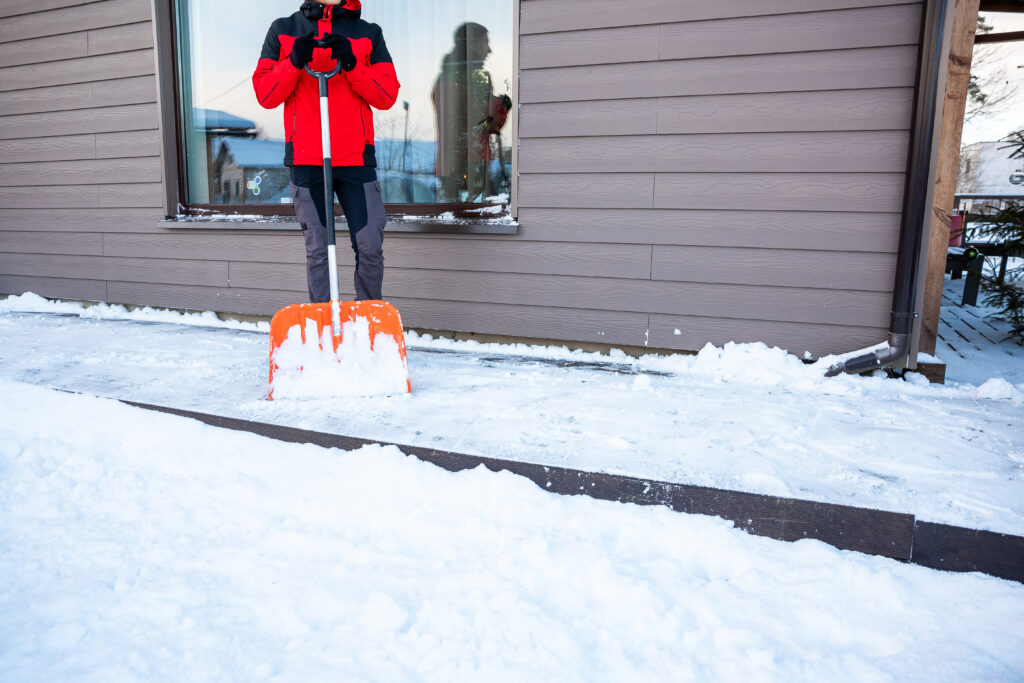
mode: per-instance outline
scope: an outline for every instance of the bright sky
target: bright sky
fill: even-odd
[[[484,66],[490,71],[495,94],[511,93],[512,83],[513,0],[488,0],[482,3],[471,0],[363,0],[363,18],[381,25],[401,83],[400,100],[410,101],[410,138],[425,140],[434,140],[434,114],[429,95],[443,55],[451,49],[453,32],[458,25],[471,20],[489,28],[492,53]],[[244,13],[238,11],[239,4],[216,0],[189,0],[191,30],[194,42],[193,87],[195,106],[222,110],[258,122],[268,138],[284,139],[281,108],[267,111],[257,104],[250,81],[268,29],[273,20],[297,10],[300,0],[247,0]],[[402,137],[405,113],[400,102],[390,112],[378,113],[375,118],[378,137]]]
[[[999,72],[1001,81],[1017,88],[1018,92],[997,111],[991,115],[965,122],[962,141],[965,146],[977,142],[999,140],[1014,131],[1024,128],[1024,41],[1000,44],[995,47],[995,57],[991,68],[980,72],[979,75]],[[1024,31],[1024,14],[987,12],[982,14],[994,28],[994,32]]]

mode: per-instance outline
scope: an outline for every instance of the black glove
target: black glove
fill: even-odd
[[[341,68],[345,71],[350,71],[355,68],[357,60],[353,52],[351,43],[349,39],[340,35],[331,33],[322,38],[322,42],[324,46],[330,49],[332,58],[339,61]]]
[[[308,35],[297,38],[294,42],[290,56],[291,63],[298,69],[303,69],[312,59],[314,47],[314,35],[311,31]]]

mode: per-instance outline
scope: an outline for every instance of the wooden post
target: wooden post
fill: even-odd
[[[980,0],[956,0],[943,113],[931,228],[919,351],[934,355],[944,281],[945,265],[950,229],[950,216],[952,212],[959,164],[959,157],[977,20]]]

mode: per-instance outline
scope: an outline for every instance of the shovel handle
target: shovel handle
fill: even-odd
[[[326,80],[336,75],[340,72],[341,68],[340,60],[336,60],[336,63],[334,67],[331,71],[321,72],[313,70],[308,64],[305,66],[305,70],[308,74],[321,81],[321,86],[324,86]],[[318,39],[314,41],[314,46],[318,48],[327,49],[328,47],[326,43],[322,40]]]
[[[336,60],[335,66],[331,71],[321,72],[313,70],[308,64],[304,67],[306,72],[318,80],[319,88],[324,176],[324,196],[326,216],[328,263],[331,296],[332,332],[335,338],[342,336],[339,309],[339,290],[337,278],[336,235],[335,233],[333,176],[331,159],[328,101],[328,80],[338,74],[341,69],[340,60]],[[314,46],[320,48],[327,48],[326,44],[321,40],[314,40]]]

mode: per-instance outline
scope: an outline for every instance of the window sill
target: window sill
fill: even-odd
[[[390,233],[488,234],[512,235],[518,233],[519,222],[510,216],[495,218],[457,218],[450,216],[427,216],[389,215],[386,231]],[[159,221],[157,226],[166,229],[191,230],[218,230],[225,229],[248,230],[299,230],[299,223],[291,216],[231,214],[217,214],[193,216],[180,215]],[[339,229],[345,229],[345,219],[339,216],[335,219]]]

